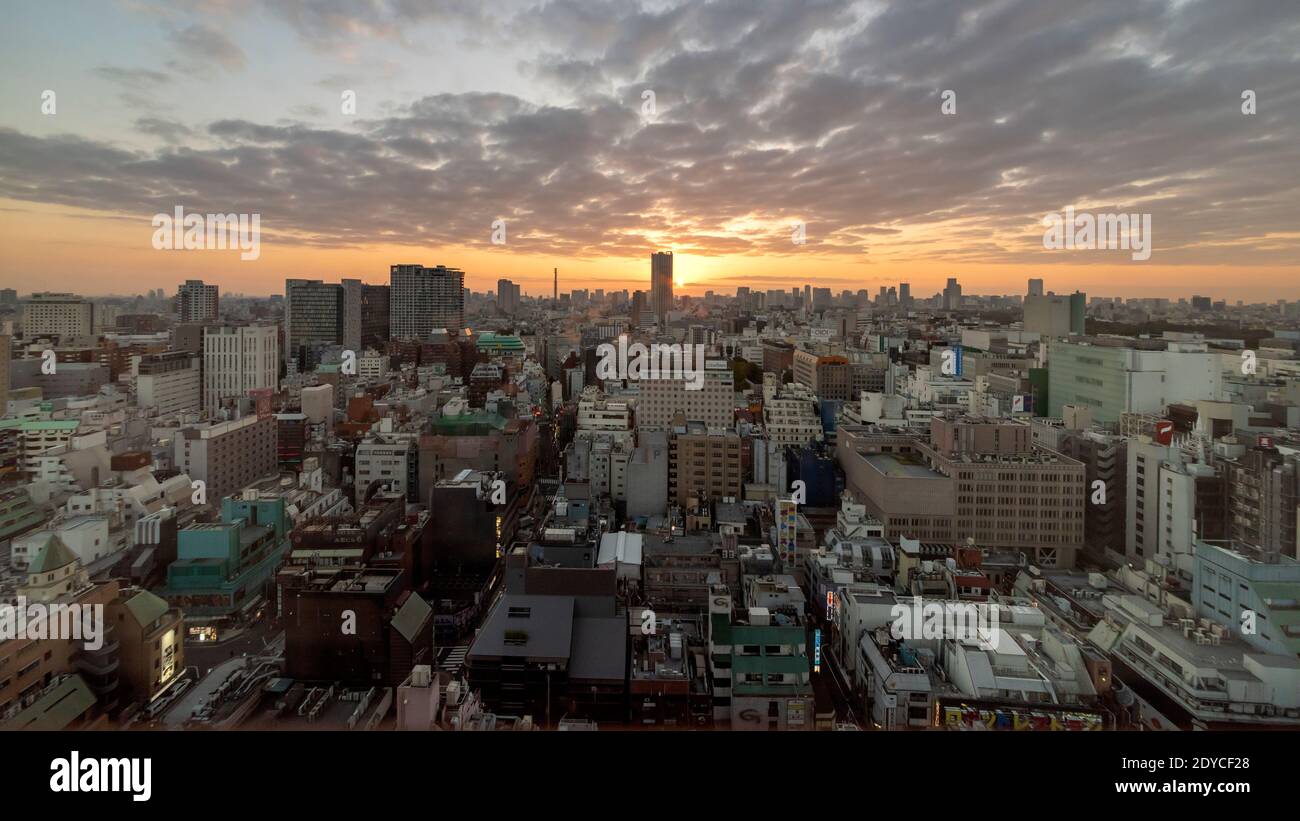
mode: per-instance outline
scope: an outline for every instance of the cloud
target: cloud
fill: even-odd
[[[1212,2],[1025,0],[868,4],[836,0],[738,0],[654,5],[559,0],[484,11],[470,4],[342,3],[269,4],[301,35],[323,41],[349,35],[398,37],[400,28],[448,16],[472,33],[526,39],[534,47],[525,65],[534,76],[568,92],[564,105],[503,93],[432,94],[338,126],[231,119],[200,125],[142,118],[136,127],[174,144],[194,131],[186,146],[133,151],[85,137],[0,131],[0,197],[149,215],[175,207],[261,213],[264,229],[283,240],[326,248],[401,242],[489,247],[492,220],[506,219],[510,250],[572,256],[637,256],[660,244],[707,255],[745,254],[848,258],[879,266],[920,259],[1007,264],[1118,263],[1128,254],[1044,253],[1041,218],[1066,207],[1153,214],[1156,261],[1174,264],[1294,264],[1300,245],[1293,218],[1300,196],[1300,97],[1295,84],[1300,23],[1282,1],[1242,0],[1240,16]],[[1259,114],[1242,116],[1239,93],[1247,87],[1258,93]],[[955,91],[957,114],[943,115],[940,94]],[[641,114],[644,89],[657,95],[654,116]],[[807,245],[790,242],[795,222],[807,223]],[[229,68],[243,65],[243,53],[220,60],[211,49],[207,57]]]
[[[138,89],[149,89],[171,81],[171,77],[166,73],[150,69],[138,68],[128,68],[112,66],[103,66],[95,69],[94,73],[102,78],[127,88]]]
[[[167,143],[178,143],[195,135],[192,129],[178,122],[155,117],[141,117],[134,122],[137,131],[157,137]]]
[[[202,68],[214,63],[228,70],[242,70],[248,61],[243,50],[220,30],[207,24],[195,23],[183,28],[173,30],[169,36],[174,47],[181,55],[180,63],[198,68]]]

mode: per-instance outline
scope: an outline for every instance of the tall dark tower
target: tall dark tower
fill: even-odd
[[[553,301],[558,305],[558,268],[553,268]]]
[[[652,269],[651,274],[651,306],[657,320],[662,327],[666,321],[666,315],[673,305],[673,252],[656,252],[651,254]]]

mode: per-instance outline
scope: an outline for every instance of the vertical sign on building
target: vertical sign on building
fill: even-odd
[[[814,673],[820,673],[821,648],[821,629],[817,628],[814,632]]]
[[[777,532],[778,550],[784,562],[793,562],[795,558],[797,530],[797,504],[792,500],[785,500],[777,499]]]
[[[254,401],[256,414],[259,420],[263,420],[272,417],[272,398],[274,391],[270,388],[257,388],[249,390],[249,395]]]

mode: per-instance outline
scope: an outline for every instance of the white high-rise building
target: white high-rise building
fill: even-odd
[[[175,351],[160,354],[144,356],[136,365],[136,391],[138,408],[159,416],[169,416],[175,413],[200,410],[202,395],[201,372],[199,357],[187,351]]]
[[[446,329],[452,334],[458,333],[464,326],[464,271],[443,266],[431,268],[413,264],[391,265],[390,274],[390,320],[391,337],[397,339],[426,339],[433,330]]]
[[[204,410],[211,414],[219,410],[222,398],[244,396],[251,390],[261,388],[278,389],[279,358],[278,353],[278,327],[274,325],[252,325],[244,326],[218,325],[204,327]]]

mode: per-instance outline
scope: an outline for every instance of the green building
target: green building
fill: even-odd
[[[714,692],[714,720],[721,725],[728,725],[734,730],[815,730],[815,704],[810,675],[812,667],[808,654],[809,632],[802,606],[749,607],[733,615],[730,594],[725,584],[711,587],[708,632],[708,666]]]
[[[271,499],[243,499],[231,496],[222,499],[221,522],[192,524],[178,532],[178,559],[168,567],[166,586],[156,593],[184,611],[188,622],[207,623],[211,626],[230,626],[243,620],[263,602],[263,596],[289,546],[289,522],[283,497]]]

